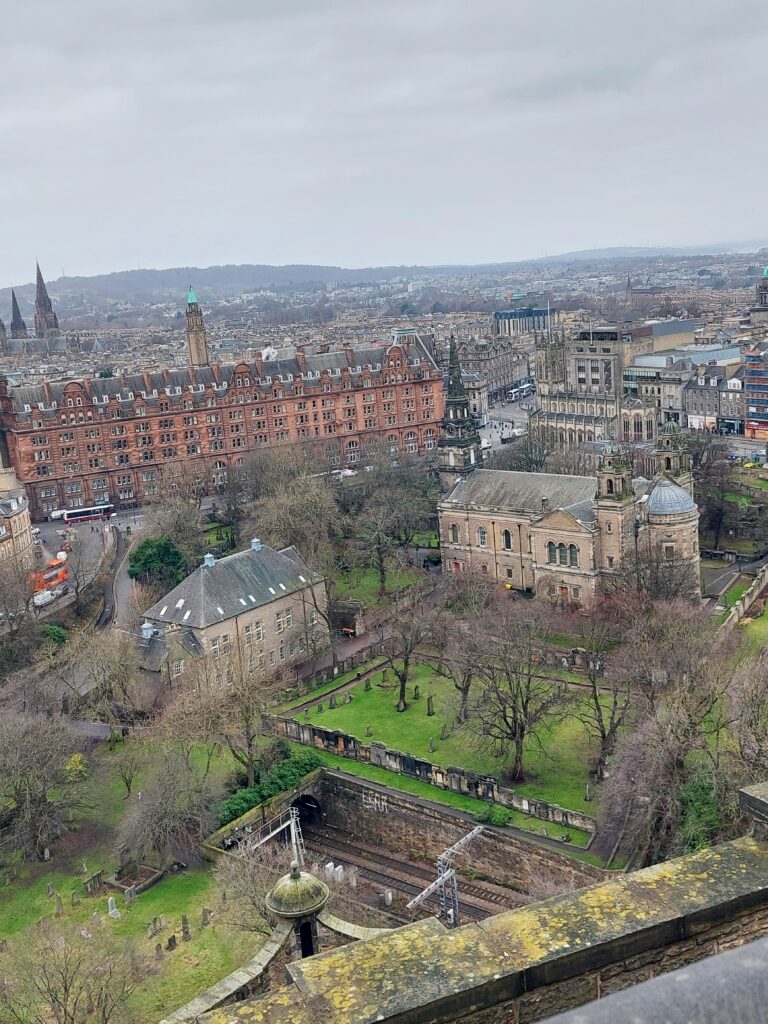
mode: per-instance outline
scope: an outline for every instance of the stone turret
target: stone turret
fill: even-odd
[[[442,423],[442,432],[438,444],[440,459],[440,472],[446,483],[453,483],[458,477],[465,476],[481,464],[481,455],[480,438],[469,410],[469,403],[461,376],[461,370],[455,338],[452,336],[450,342],[450,354],[448,372],[448,383],[445,401],[445,414]]]
[[[209,362],[206,333],[202,314],[195,291],[190,285],[187,298],[187,340],[189,361],[192,366],[207,366]]]

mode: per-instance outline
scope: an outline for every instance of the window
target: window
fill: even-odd
[[[567,549],[565,544],[562,543],[558,545],[558,556],[559,564],[563,565],[567,565]]]
[[[607,556],[607,567],[609,568],[613,568],[614,566],[614,557],[612,556]]]
[[[556,546],[553,542],[549,542],[547,546],[548,554],[548,563],[555,564],[557,560],[557,550]]]
[[[675,557],[675,548],[674,544],[663,544],[663,556],[666,561],[673,561]]]
[[[178,661],[173,663],[172,670],[172,674],[175,678],[182,674],[184,665],[183,661]]]
[[[612,479],[607,479],[606,490],[607,494],[612,495],[614,492],[614,483]]]
[[[505,529],[502,533],[502,545],[505,550],[512,550],[512,539],[511,532]]]
[[[477,530],[477,537],[478,545],[482,547],[487,547],[487,531],[485,527],[480,526]]]
[[[487,575],[488,571],[488,567],[486,564],[482,564],[481,567],[481,572],[483,575]]]
[[[578,567],[578,559],[579,551],[576,545],[571,544],[569,547],[569,562],[570,566],[574,567]]]
[[[218,637],[210,638],[209,644],[212,655],[214,659],[218,659],[220,656],[220,642]]]
[[[450,524],[450,539],[451,543],[458,544],[459,542],[459,532],[457,524]]]
[[[612,534],[613,530],[612,524],[613,523],[609,522],[606,525],[606,530],[607,534]]]
[[[506,571],[506,576],[508,580],[512,580],[513,578],[513,569],[511,568],[507,568]]]
[[[572,601],[576,602],[580,601],[581,593],[581,587],[572,587],[571,589]]]

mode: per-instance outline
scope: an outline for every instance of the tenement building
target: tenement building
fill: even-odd
[[[509,337],[496,337],[492,339],[475,339],[463,340],[458,343],[458,355],[463,370],[479,374],[486,382],[488,397],[491,402],[504,401],[508,389],[528,378],[530,371],[529,361],[527,351]]]
[[[223,484],[229,470],[243,465],[249,452],[274,446],[299,444],[309,447],[331,467],[353,467],[382,445],[391,453],[424,454],[436,449],[443,412],[443,375],[428,350],[416,339],[387,346],[351,347],[310,356],[297,350],[291,358],[262,358],[234,364],[208,365],[205,329],[196,295],[190,291],[187,309],[188,367],[109,378],[50,381],[38,385],[14,387],[0,377],[0,444],[5,445],[16,474],[27,490],[32,517],[39,520],[58,510],[107,504],[130,509],[158,491],[167,466],[193,473],[201,491]]]
[[[8,559],[15,559],[18,564],[25,568],[31,566],[34,560],[34,540],[31,530],[28,502],[24,489],[18,480],[12,468],[3,465],[0,459],[0,563]]]
[[[617,443],[605,445],[595,476],[572,476],[477,469],[460,479],[438,507],[443,566],[446,572],[474,571],[510,588],[540,594],[563,603],[589,603],[627,573],[629,565],[656,561],[673,569],[693,596],[699,593],[698,509],[693,499],[689,458],[678,426],[672,422],[663,427],[657,443],[657,471],[653,479],[632,478],[630,463],[623,447]]]

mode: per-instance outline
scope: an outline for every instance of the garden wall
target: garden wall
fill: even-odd
[[[768,584],[768,564],[765,564],[760,570],[750,587],[734,605],[729,614],[722,624],[721,628],[727,630],[734,628],[740,620],[748,615]]]
[[[541,800],[521,796],[509,788],[500,786],[495,778],[474,773],[459,767],[443,767],[405,753],[393,750],[376,741],[367,744],[348,734],[312,724],[278,716],[268,716],[266,722],[274,733],[287,739],[363,763],[367,763],[435,786],[481,800],[493,802],[553,823],[584,830],[593,835],[596,829],[596,820],[591,816]]]

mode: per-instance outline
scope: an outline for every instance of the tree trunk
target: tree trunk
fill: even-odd
[[[524,780],[523,761],[523,745],[524,737],[515,739],[514,759],[511,777],[512,781],[520,782]]]

